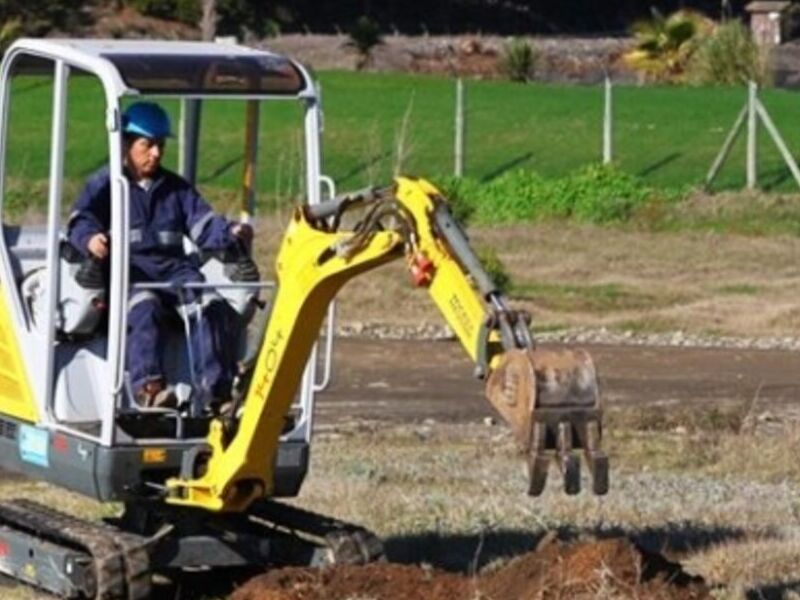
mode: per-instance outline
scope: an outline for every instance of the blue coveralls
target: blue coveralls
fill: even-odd
[[[160,169],[147,190],[129,179],[130,201],[130,283],[151,282],[167,282],[180,283],[204,281],[196,257],[187,256],[183,249],[183,236],[187,235],[202,250],[224,249],[236,241],[230,230],[231,223],[215,213],[191,185],[175,173]],[[139,390],[147,381],[162,379],[161,352],[163,348],[165,318],[183,302],[202,302],[204,294],[185,289],[183,299],[174,291],[132,290],[129,299],[127,366],[133,391]],[[230,344],[224,343],[227,320],[226,306],[220,300],[203,307],[203,318],[192,327],[191,343],[195,371],[204,386],[214,397],[223,398],[228,394],[234,371],[235,359],[229,355]],[[72,245],[85,255],[89,255],[88,242],[97,232],[108,235],[111,211],[109,171],[107,167],[93,174],[75,203],[69,222],[68,237]],[[196,307],[192,306],[189,314],[195,314]]]

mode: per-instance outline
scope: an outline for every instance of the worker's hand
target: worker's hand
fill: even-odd
[[[91,237],[87,245],[87,247],[92,256],[98,259],[102,260],[108,257],[109,252],[108,243],[108,237],[102,233],[97,233]]]
[[[231,233],[245,243],[249,247],[252,241],[253,237],[253,229],[249,224],[245,223],[235,223],[231,228]]]

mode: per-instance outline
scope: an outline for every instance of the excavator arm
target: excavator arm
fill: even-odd
[[[182,475],[167,482],[169,503],[199,507],[216,511],[242,512],[255,500],[270,495],[275,459],[284,422],[328,307],[340,288],[351,278],[393,260],[405,259],[414,284],[426,289],[474,363],[477,376],[486,380],[486,397],[509,424],[529,463],[529,494],[538,495],[544,488],[550,462],[554,458],[563,472],[567,494],[580,490],[580,463],[572,449],[583,448],[596,493],[604,494],[608,486],[608,460],[600,449],[602,413],[592,359],[583,351],[548,352],[537,349],[529,332],[529,315],[511,309],[476,257],[464,233],[452,217],[440,192],[427,181],[398,178],[393,186],[346,195],[320,205],[297,207],[286,232],[276,260],[277,289],[267,327],[238,422],[212,421],[206,446],[187,459]],[[361,218],[351,230],[341,228],[343,218],[356,212]]]

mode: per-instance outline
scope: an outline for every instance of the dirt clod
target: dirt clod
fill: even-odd
[[[642,551],[628,540],[622,538],[569,544],[555,541],[536,551],[516,558],[500,569],[478,577],[463,576],[423,567],[386,563],[363,566],[334,566],[319,570],[304,568],[286,568],[273,571],[252,580],[234,593],[230,600],[343,600],[351,598],[368,598],[378,600],[409,600],[423,598],[430,600],[482,599],[487,600],[545,600],[551,598],[589,598],[606,597],[669,600],[710,598],[709,591],[701,581],[686,574],[678,564],[669,562],[665,558]]]

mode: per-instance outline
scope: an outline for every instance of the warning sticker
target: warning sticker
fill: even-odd
[[[21,459],[26,462],[45,467],[49,467],[49,455],[48,451],[49,443],[49,432],[31,426],[21,425],[19,433],[18,441]]]

